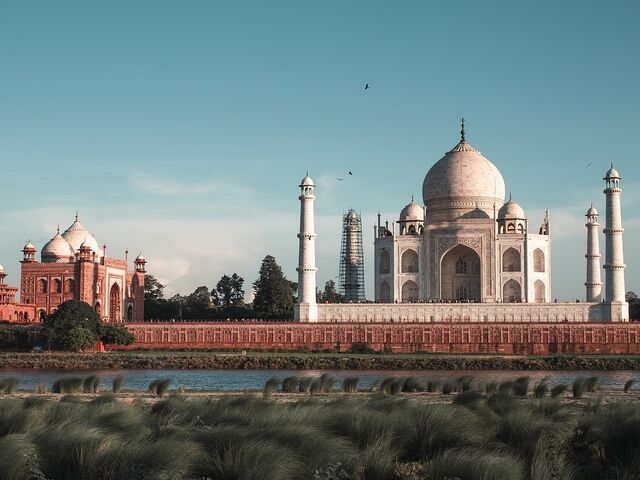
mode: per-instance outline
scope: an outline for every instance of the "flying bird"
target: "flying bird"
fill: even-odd
[[[338,181],[342,181],[345,179],[341,178],[337,178]]]
[[[353,175],[351,171],[348,172],[349,175]]]
[[[364,89],[367,90],[370,88],[368,83],[366,84],[365,85]]]
[[[586,167],[587,168],[589,168],[592,164],[593,163],[589,163]]]

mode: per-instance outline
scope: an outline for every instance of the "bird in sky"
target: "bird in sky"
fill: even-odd
[[[366,85],[365,83],[364,89],[367,90],[370,88],[368,82]]]
[[[348,172],[349,175],[353,175],[351,171]]]
[[[587,168],[589,168],[592,164],[593,163],[589,163],[586,167]]]
[[[338,181],[342,181],[345,179],[341,178],[338,177],[337,179]]]

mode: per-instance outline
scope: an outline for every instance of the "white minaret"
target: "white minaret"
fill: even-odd
[[[314,224],[314,185],[312,180],[307,174],[300,184],[301,192],[299,198],[301,205],[300,216],[299,251],[298,282],[298,297],[295,309],[295,320],[302,322],[317,322],[316,285],[315,240],[316,236]]]
[[[606,227],[603,231],[606,239],[606,256],[604,265],[606,289],[605,295],[606,299],[611,305],[610,321],[628,321],[628,306],[625,300],[625,286],[624,273],[625,267],[623,255],[623,230],[621,218],[620,198],[621,194],[620,183],[621,178],[617,170],[612,165],[605,177],[606,187],[604,191],[606,198]]]
[[[585,256],[587,260],[586,283],[585,281],[586,291],[586,302],[601,302],[601,291],[602,287],[600,267],[599,230],[599,214],[592,204],[586,214],[587,221],[586,225],[587,231],[587,252]]]

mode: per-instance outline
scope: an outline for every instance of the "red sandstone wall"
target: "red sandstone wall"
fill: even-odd
[[[136,344],[128,348],[137,349],[181,349],[188,348],[211,349],[320,350],[332,350],[347,351],[355,344],[363,344],[377,351],[403,352],[534,354],[565,353],[640,353],[640,324],[548,324],[401,324],[316,324],[235,322],[231,323],[130,323],[126,326],[136,337]]]

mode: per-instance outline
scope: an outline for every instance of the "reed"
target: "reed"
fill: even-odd
[[[588,390],[585,378],[579,377],[573,380],[572,387],[572,392],[573,398],[581,398],[585,392],[589,391]]]
[[[568,388],[568,384],[559,384],[551,388],[550,393],[550,397],[552,398],[556,398],[563,394]]]
[[[161,379],[156,379],[150,382],[148,389],[148,392],[154,394],[159,397],[163,397],[168,391],[172,380],[171,378],[159,378]]]
[[[357,393],[358,389],[359,378],[357,377],[348,377],[343,380],[343,391],[346,393],[351,393],[349,394]]]
[[[633,379],[631,379],[627,381],[624,386],[624,393],[629,393],[631,390],[635,382],[635,380]]]
[[[20,379],[13,377],[8,377],[0,380],[0,393],[4,394],[9,395],[16,393],[20,384]]]
[[[534,390],[533,394],[534,398],[539,399],[545,397],[549,390],[549,387],[546,381],[547,380],[542,379],[534,388]]]
[[[300,380],[299,385],[299,392],[302,393],[310,394],[311,386],[314,380],[313,378],[308,377],[304,377]]]
[[[78,377],[67,377],[55,381],[52,387],[51,391],[52,393],[71,394],[78,393],[81,391],[83,384],[83,379]]]
[[[123,376],[117,376],[113,378],[112,385],[112,390],[114,394],[116,394],[120,393],[124,379]]]
[[[298,377],[294,376],[290,376],[283,379],[282,384],[282,393],[293,393],[298,391],[300,381]]]
[[[278,378],[274,377],[271,378],[266,381],[263,391],[263,396],[264,398],[268,398],[270,397],[272,393],[276,392],[281,383],[281,382]]]
[[[90,375],[83,380],[83,393],[97,393],[100,385],[101,381],[100,377],[96,375]]]

